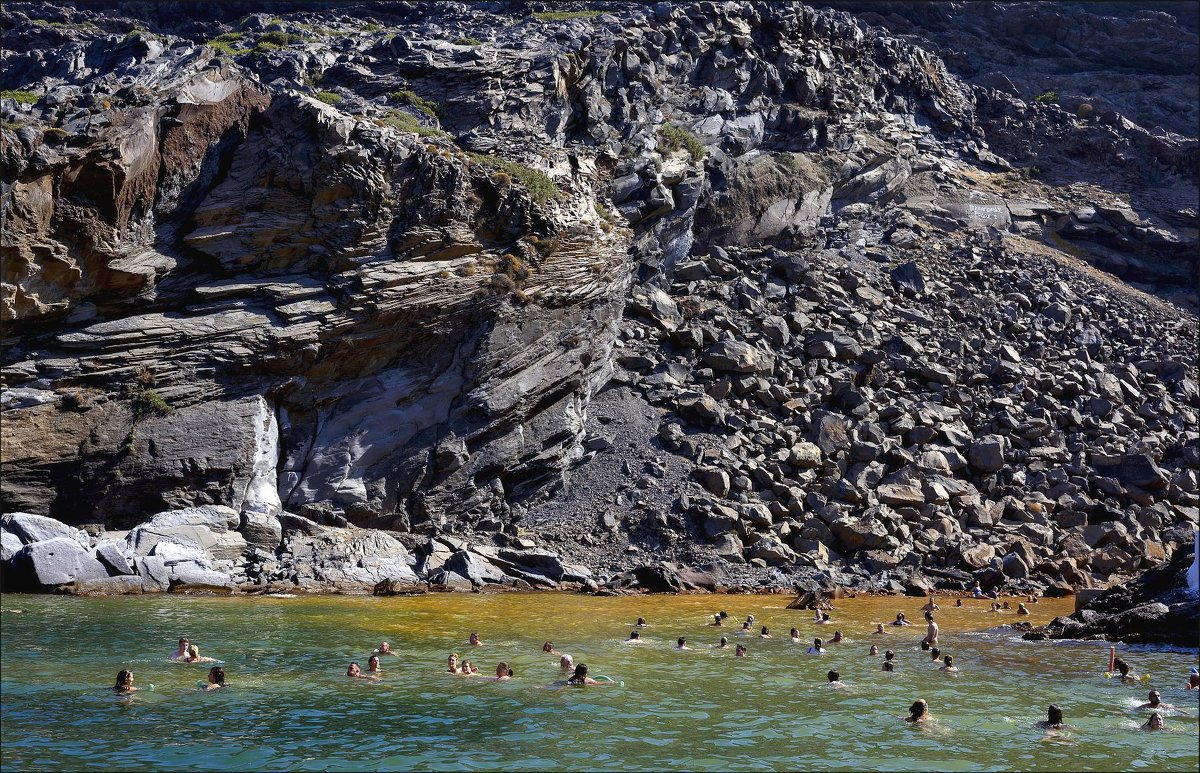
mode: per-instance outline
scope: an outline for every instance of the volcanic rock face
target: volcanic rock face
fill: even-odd
[[[280,6],[279,18],[217,5],[191,15],[14,3],[5,5],[2,277],[4,474],[0,511],[49,516],[63,523],[30,537],[29,514],[5,522],[5,558],[29,586],[55,588],[77,566],[80,582],[154,589],[277,583],[409,587],[414,582],[594,587],[589,566],[623,585],[705,587],[732,582],[869,584],[898,589],[920,582],[1101,585],[1167,559],[1198,517],[1195,215],[1197,139],[1149,132],[1116,113],[1085,114],[952,74],[935,54],[847,16],[794,4],[703,3],[530,15],[524,5],[394,4]],[[1196,32],[1154,13],[1136,26],[1196,48]],[[1072,160],[1043,181],[1017,169],[1052,146]],[[1174,307],[1091,268],[1102,267],[1176,302]],[[1158,172],[1125,198],[1130,176],[1152,163]],[[710,566],[699,580],[662,558]],[[1194,68],[1170,76],[1195,84]]]

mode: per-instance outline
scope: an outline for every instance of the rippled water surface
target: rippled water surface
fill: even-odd
[[[1000,626],[1018,618],[988,613],[985,601],[941,612],[942,646],[963,670],[957,678],[939,673],[919,649],[923,624],[871,636],[874,622],[891,621],[899,610],[920,621],[919,598],[857,599],[838,602],[832,626],[812,624],[811,613],[785,610],[786,596],[710,596],[599,598],[561,594],[441,594],[416,597],[219,598],[139,597],[93,599],[7,595],[3,597],[1,759],[3,769],[445,769],[658,769],[1197,770],[1197,692],[1183,690],[1196,650],[1118,646],[1118,654],[1151,679],[1132,687],[1105,678],[1107,643],[1024,642]],[[195,689],[208,668],[167,661],[179,635],[225,663],[230,688],[212,693]],[[560,688],[557,658],[539,652],[544,640],[625,686]],[[486,676],[501,659],[512,663],[517,678],[503,683],[442,673],[451,650],[472,659]],[[381,639],[401,656],[384,659],[385,676],[376,684],[343,676],[349,660],[362,662]],[[1165,732],[1138,732],[1149,712],[1136,709],[1152,686],[1180,709],[1169,714]],[[1049,735],[1032,727],[1052,701],[1063,706],[1074,731]],[[938,722],[922,730],[900,720],[915,698],[926,698]],[[142,691],[126,701],[105,690],[121,668],[131,668]],[[820,657],[804,654],[812,636],[831,637],[836,627],[852,639]],[[1071,610],[1071,601],[1045,600],[1033,606],[1035,624]],[[897,673],[881,673],[881,658],[866,654],[872,642],[896,651]],[[722,633],[750,648],[746,659],[711,647]],[[650,620],[641,647],[622,644],[638,615]],[[825,673],[838,668],[849,690],[829,690]],[[736,622],[755,615],[755,636],[738,637]],[[708,627],[713,611],[728,610],[730,628]],[[786,632],[798,626],[804,644],[791,645]],[[469,632],[478,631],[485,645],[467,647]],[[760,640],[756,629],[765,623],[776,638]],[[682,634],[695,651],[673,649]]]

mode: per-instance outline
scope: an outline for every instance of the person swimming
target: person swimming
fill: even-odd
[[[645,642],[640,638],[640,631],[634,630],[630,632],[629,638],[624,642],[627,644],[641,644]]]
[[[814,654],[818,655],[825,654],[828,652],[822,646],[822,638],[815,638],[812,646],[807,649],[807,654]]]
[[[950,674],[955,674],[959,672],[959,668],[953,665],[953,657],[947,654],[944,658],[944,665],[939,669],[943,672]]]
[[[828,686],[832,688],[845,688],[846,686],[840,679],[840,675],[838,671],[834,670],[827,671]]]
[[[748,651],[746,647],[741,644],[737,644],[735,651],[735,657],[745,657],[748,655]]]
[[[885,662],[889,662],[894,661],[895,653],[891,650],[886,650],[884,654]]]
[[[1029,615],[1031,614],[1030,610],[1026,607],[1025,603],[1018,603],[1017,615]]]
[[[713,646],[716,648],[721,649],[728,649],[729,643],[727,637],[722,636],[718,644]]]
[[[169,656],[169,660],[184,660],[188,657],[189,641],[187,638],[180,638],[178,641],[178,650]]]
[[[473,632],[469,636],[468,644],[471,646],[480,646],[484,644],[477,633]]]
[[[546,641],[542,646],[542,652],[544,653],[553,654],[557,655],[558,653],[554,649],[552,642]]]
[[[390,650],[390,644],[386,641],[382,641],[372,653],[372,655],[387,656],[397,656],[397,653]]]
[[[999,602],[991,602],[989,611],[993,613],[999,613],[1001,610],[1001,606]]]
[[[719,613],[713,615],[714,621],[708,625],[722,628],[723,625],[722,618]]]
[[[882,671],[891,673],[894,672],[894,663],[891,661],[884,661],[882,665]]]
[[[749,635],[751,632],[751,623],[748,621],[744,621],[738,633],[740,635]]]
[[[588,665],[581,663],[575,667],[573,675],[567,680],[567,684],[572,686],[595,685],[607,685],[613,683],[606,681],[598,681],[588,676]]]
[[[372,654],[368,659],[368,666],[367,673],[372,674],[381,674],[382,670],[380,666],[380,660],[378,655]]]
[[[923,651],[930,651],[931,648],[929,642],[924,640],[920,642],[920,649]]]
[[[226,687],[226,677],[223,668],[219,666],[213,666],[210,670],[207,676],[207,685],[201,689],[208,690],[216,690]]]
[[[767,639],[773,638],[774,637],[770,634],[768,626],[761,626],[760,638]]]
[[[1145,724],[1141,726],[1141,729],[1151,731],[1164,729],[1164,720],[1162,714],[1158,712],[1153,712]]]
[[[1010,602],[1006,600],[1002,602],[1001,608],[1004,610],[1011,610]]]
[[[460,668],[460,675],[469,676],[479,675],[479,669],[468,660],[464,660]]]
[[[188,648],[188,653],[183,662],[190,663],[207,663],[218,662],[217,659],[203,656],[201,656],[197,645],[191,644]]]
[[[112,690],[119,694],[128,694],[140,690],[133,684],[134,678],[134,674],[132,670],[126,669],[122,669],[117,675],[115,684]]]
[[[797,628],[794,627],[790,629],[789,634],[792,643],[800,643],[800,634]]]
[[[1071,729],[1071,726],[1064,724],[1063,713],[1062,709],[1056,704],[1051,704],[1048,708],[1048,716],[1046,720],[1035,723],[1036,727],[1055,730],[1067,729]]]
[[[646,627],[649,625],[644,618],[638,616],[636,623],[636,627]]]
[[[921,609],[924,611],[932,612],[940,610],[940,606],[936,604],[932,595],[927,602]]]
[[[907,626],[913,624],[907,620],[904,612],[899,612],[896,617],[896,619],[890,624],[896,626]]]
[[[937,647],[933,647],[930,651],[931,655],[931,661],[935,663],[939,662],[941,650]]]
[[[352,662],[347,666],[346,676],[351,678],[372,679],[378,678],[376,677],[378,676],[365,674],[362,672],[360,664],[356,662]]]
[[[688,650],[693,649],[686,644],[686,638],[681,636],[677,641],[677,645],[676,649],[681,650]]]
[[[957,607],[961,607],[963,606],[963,602],[961,598],[957,599],[956,598],[956,602],[955,606]]]
[[[883,623],[877,623],[876,628],[872,635],[888,635],[889,633],[885,628]]]
[[[1120,674],[1120,677],[1123,682],[1137,682],[1141,678],[1136,674],[1132,673],[1128,664],[1120,658],[1113,659],[1113,666],[1116,672]]]
[[[499,662],[496,668],[494,681],[501,681],[511,679],[514,675],[514,671],[507,662]]]
[[[830,641],[830,643],[842,643],[848,641],[843,635],[842,630],[835,630],[834,635]]]
[[[877,645],[873,644],[870,647],[868,655],[872,656],[877,656],[879,653]]]
[[[816,624],[832,624],[831,616],[826,612],[819,612],[820,619],[813,622]]]
[[[456,653],[451,653],[447,659],[447,673],[460,674],[461,670],[459,664],[459,655]]]
[[[1169,704],[1162,703],[1161,698],[1161,693],[1157,690],[1151,690],[1148,695],[1148,702],[1140,705],[1136,708],[1141,709],[1166,710],[1175,710],[1176,706]]]
[[[909,716],[905,717],[905,721],[911,723],[919,723],[932,721],[933,717],[929,712],[927,702],[923,699],[919,699],[911,705],[909,712]]]
[[[559,664],[561,669],[565,670],[569,670],[573,668],[573,659],[571,655],[563,653],[560,657]]]
[[[1185,686],[1186,690],[1200,689],[1200,668],[1193,667],[1190,672],[1188,680]]]

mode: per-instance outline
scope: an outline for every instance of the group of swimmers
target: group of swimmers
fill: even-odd
[[[168,659],[172,661],[189,664],[200,663],[220,663],[217,659],[200,655],[198,646],[190,643],[187,638],[179,638],[177,651],[171,654]],[[197,683],[197,688],[206,691],[222,689],[226,686],[226,677],[223,667],[218,665],[210,668],[206,679]],[[134,672],[130,669],[123,669],[117,673],[115,686],[111,690],[120,695],[129,695],[141,689],[134,685]],[[152,690],[154,685],[149,685]]]

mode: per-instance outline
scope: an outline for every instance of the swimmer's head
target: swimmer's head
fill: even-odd
[[[727,646],[728,642],[728,641],[727,637],[722,636],[719,643],[721,647]]]
[[[834,670],[827,671],[827,678],[829,682],[836,682],[840,680],[840,675],[838,671]]]
[[[927,640],[923,640],[920,645],[921,649],[924,651],[930,651],[930,645]]]
[[[116,679],[115,690],[121,690],[127,689],[133,685],[133,674],[132,670],[124,669],[118,672]]]
[[[885,653],[885,659],[889,661],[894,660],[894,652],[891,650],[887,650]]]
[[[573,663],[573,657],[569,654],[563,654],[560,658],[560,667],[565,668],[570,668]]]
[[[939,658],[940,652],[940,648],[934,646],[931,650],[931,658],[935,660]]]
[[[371,655],[368,660],[368,669],[373,671],[378,669],[380,661],[378,655]]]
[[[677,641],[677,645],[678,647],[682,647],[686,645],[686,638],[684,637],[679,637]]]
[[[553,651],[553,645],[550,641],[546,641],[542,647],[542,651],[548,653]]]
[[[638,617],[637,620],[636,625],[640,626],[644,626],[647,624],[645,619],[641,617]]]
[[[224,686],[225,682],[225,673],[222,667],[218,666],[215,666],[210,669],[208,676],[209,683],[215,685]]]
[[[640,632],[634,630],[630,632],[629,640],[636,640],[640,638]]]
[[[944,665],[948,668],[953,667],[953,657],[950,655],[946,655],[944,658]]]
[[[919,699],[910,706],[910,715],[912,719],[917,719],[921,718],[927,714],[928,710],[927,702],[923,699]]]
[[[748,619],[748,621],[745,621],[742,625],[742,630],[750,631],[751,623]]]
[[[740,656],[744,657],[747,652],[746,646],[740,644],[736,646],[735,655]]]
[[[501,661],[496,668],[496,673],[497,677],[510,677],[514,676],[514,671],[507,662]]]
[[[571,680],[575,680],[582,681],[586,679],[588,674],[588,668],[586,664],[581,663],[576,665]]]
[[[377,649],[381,653],[390,653],[390,646],[388,642],[384,641],[379,644]]]
[[[347,669],[346,676],[357,676],[361,674],[361,669],[360,665],[356,662],[351,662]]]
[[[822,646],[823,642],[821,638],[814,638],[814,647],[819,650]]]
[[[1151,729],[1160,729],[1164,727],[1164,723],[1163,716],[1158,712],[1153,712],[1145,726]]]
[[[1159,691],[1155,690],[1150,690],[1148,697],[1149,701],[1152,705],[1156,705],[1160,702],[1161,698]]]
[[[792,638],[799,638],[799,633],[798,628],[791,628],[789,633]]]
[[[761,635],[765,636],[770,634],[769,633],[769,628],[766,626],[762,626],[761,629]]]
[[[1118,658],[1113,661],[1114,668],[1124,676],[1128,674],[1130,669],[1127,663],[1125,663],[1122,659]]]
[[[726,611],[722,610],[719,614],[719,615],[721,619],[725,619],[729,616],[728,615]]]
[[[1061,707],[1056,704],[1051,704],[1048,708],[1048,722],[1051,724],[1058,725],[1063,723],[1063,712]]]

